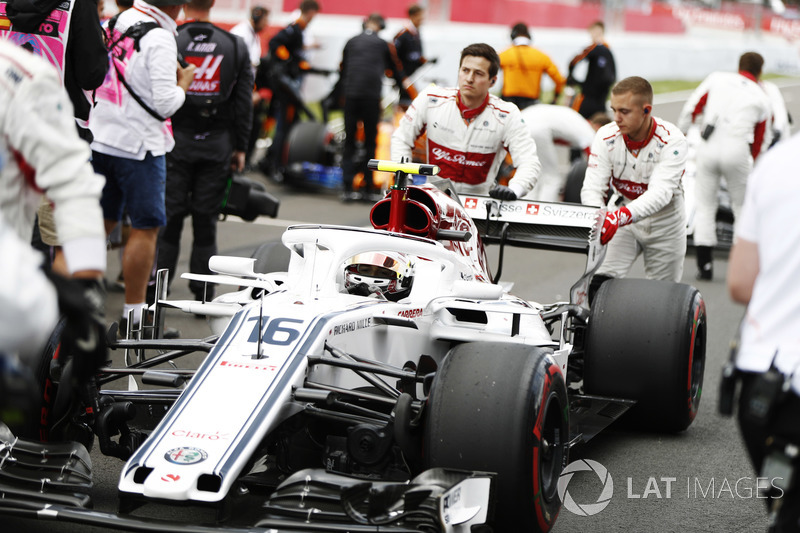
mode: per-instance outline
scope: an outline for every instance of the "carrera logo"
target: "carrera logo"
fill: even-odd
[[[531,215],[538,215],[540,206],[538,205],[540,204],[527,204],[526,213],[526,214]]]
[[[423,310],[421,307],[416,309],[407,310],[398,312],[398,316],[406,318],[416,318],[422,316]]]
[[[478,206],[478,200],[475,198],[466,198],[464,202],[464,207],[467,209],[476,209]]]
[[[455,163],[466,166],[478,167],[482,167],[486,164],[486,160],[472,160],[467,158],[465,154],[453,154],[441,148],[437,147],[432,149],[432,152],[436,159],[451,163]]]

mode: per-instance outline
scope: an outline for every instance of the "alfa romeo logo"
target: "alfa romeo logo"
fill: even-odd
[[[613,494],[613,481],[611,476],[603,465],[595,461],[586,459],[581,459],[573,462],[567,465],[560,476],[557,486],[557,492],[565,508],[576,515],[585,516],[591,516],[600,513],[609,504]],[[596,474],[603,486],[602,492],[595,503],[591,503],[579,504],[575,502],[567,490],[568,485],[574,474],[579,471],[592,471]]]
[[[175,464],[184,465],[195,464],[204,461],[208,456],[207,452],[201,449],[192,447],[181,447],[172,449],[165,453],[164,457],[168,461]]]

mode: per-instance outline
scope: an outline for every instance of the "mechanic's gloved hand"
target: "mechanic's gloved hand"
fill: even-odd
[[[67,321],[61,339],[62,347],[67,355],[74,355],[74,365],[77,379],[81,379],[89,377],[106,362],[107,356],[105,313],[106,292],[101,279],[65,278],[56,274],[51,274],[51,279],[57,290],[60,310]]]
[[[489,191],[489,196],[493,198],[498,199],[502,201],[512,201],[517,199],[517,195],[514,190],[509,187],[501,185],[497,185]]]
[[[628,208],[624,206],[615,211],[608,211],[604,220],[600,238],[601,244],[607,244],[615,234],[618,228],[629,224],[633,221],[632,216]]]

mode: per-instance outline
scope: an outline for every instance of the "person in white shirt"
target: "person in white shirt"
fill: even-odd
[[[53,332],[60,308],[66,322],[60,336],[61,361],[71,356],[84,371],[72,373],[75,378],[86,376],[106,359],[104,309],[105,299],[102,278],[106,265],[106,252],[102,213],[99,201],[104,179],[93,172],[88,144],[80,138],[74,122],[73,108],[55,67],[43,59],[3,38],[0,42],[0,211],[0,352],[6,359],[0,360],[0,411],[7,415],[11,406],[26,402],[29,408],[19,419],[26,427],[12,428],[22,436],[38,436],[36,415],[37,383],[28,380],[31,370],[41,365],[41,348]],[[44,192],[53,205],[54,222],[63,246],[63,276],[53,272],[48,282],[41,268],[42,257],[30,248],[36,211]]]
[[[256,6],[251,9],[250,18],[235,25],[230,31],[233,34],[241,37],[244,41],[249,52],[250,61],[254,71],[259,66],[262,56],[261,35],[267,27],[269,10],[261,6]]]
[[[146,289],[155,256],[158,231],[166,222],[165,205],[166,155],[175,145],[168,119],[184,104],[186,91],[194,78],[195,65],[181,66],[178,61],[175,23],[186,0],[134,0],[133,8],[122,12],[112,28],[106,27],[112,63],[111,73],[98,91],[91,129],[94,137],[92,163],[96,171],[107,178],[101,201],[107,234],[120,222],[124,207],[131,220],[131,231],[123,254],[122,265],[125,282],[125,300],[123,318],[133,309],[133,322],[138,325],[146,299]]]
[[[788,478],[790,474],[767,474],[764,466],[770,461],[786,462],[796,478],[800,473],[800,466],[796,458],[787,457],[787,451],[800,446],[800,285],[796,282],[800,268],[800,226],[796,222],[797,200],[800,195],[800,181],[795,179],[800,156],[800,135],[796,135],[772,147],[757,163],[747,183],[745,200],[735,227],[735,237],[728,266],[727,283],[732,300],[747,305],[745,318],[742,322],[735,363],[742,384],[739,405],[738,418],[741,432],[757,476],[769,476],[771,485],[785,480],[772,479],[778,475]],[[780,490],[772,488],[765,500],[771,515],[771,532],[797,532],[800,528],[800,486],[795,480],[792,486]],[[763,377],[768,373],[775,377],[777,371],[784,386],[773,398],[763,395]]]
[[[574,150],[589,152],[596,131],[589,122],[574,109],[564,106],[539,103],[528,107],[521,111],[522,117],[535,142],[537,152],[542,168],[540,178],[533,190],[525,197],[529,199],[550,202],[556,202],[560,200],[568,176],[559,167],[557,145],[566,146]]]
[[[689,126],[694,123],[699,125],[703,140],[697,150],[695,187],[696,209],[694,238],[698,271],[697,280],[711,280],[713,276],[713,263],[712,252],[717,243],[716,226],[716,214],[718,207],[718,194],[721,178],[725,178],[730,196],[734,217],[738,216],[743,202],[747,177],[752,169],[754,161],[769,144],[772,130],[766,126],[771,114],[771,105],[767,94],[759,83],[764,61],[760,54],[753,52],[746,52],[739,58],[739,72],[713,72],[694,91],[683,107],[678,122],[681,131],[687,133]]]
[[[606,278],[626,276],[638,256],[644,255],[645,276],[649,279],[680,281],[682,274],[686,249],[685,212],[682,181],[687,159],[688,143],[676,126],[652,114],[653,91],[648,81],[640,77],[629,77],[617,83],[611,90],[611,106],[615,121],[598,129],[592,146],[581,196],[582,204],[609,207],[601,232],[601,244],[609,243],[606,257],[590,287],[590,297]],[[612,192],[608,199],[609,185]]]
[[[391,139],[391,157],[395,162],[410,157],[416,140],[425,131],[427,136],[426,147],[427,162],[441,167],[439,177],[453,181],[456,191],[471,194],[488,194],[497,199],[510,201],[526,195],[535,185],[541,170],[535,144],[523,121],[516,105],[489,94],[489,89],[496,83],[500,62],[497,52],[488,44],[476,43],[465,47],[461,53],[457,88],[430,87],[417,96],[401,120]],[[497,174],[506,152],[510,153],[516,167],[516,173],[507,186],[495,184]]]

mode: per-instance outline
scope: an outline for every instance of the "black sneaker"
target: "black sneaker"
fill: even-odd
[[[696,277],[697,280],[706,281],[711,281],[713,278],[713,263],[704,263],[698,270]]]

